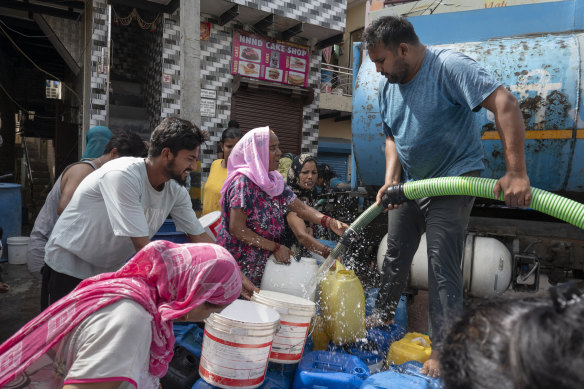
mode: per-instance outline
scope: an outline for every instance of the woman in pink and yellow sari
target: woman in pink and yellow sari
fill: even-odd
[[[159,380],[166,372],[173,355],[174,338],[172,321],[202,321],[214,312],[218,312],[237,298],[241,291],[241,274],[235,261],[226,249],[213,244],[188,244],[180,245],[163,241],[155,241],[143,248],[117,272],[103,274],[85,280],[71,293],[48,308],[0,346],[0,387],[37,388],[141,388],[158,388]]]

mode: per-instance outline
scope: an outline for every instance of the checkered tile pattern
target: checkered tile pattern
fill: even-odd
[[[91,54],[91,85],[90,108],[90,127],[102,125],[107,126],[108,107],[106,103],[107,99],[107,72],[98,72],[98,67],[100,59],[102,55],[102,48],[107,48],[108,42],[108,31],[109,27],[108,20],[109,17],[108,12],[107,1],[103,0],[93,0],[92,27],[92,39],[90,52]]]
[[[217,148],[223,130],[230,119],[233,75],[231,73],[233,22],[221,26],[211,23],[211,32],[209,41],[201,41],[201,88],[215,91],[217,95],[216,114],[214,118],[201,116],[201,128],[209,133],[210,139],[201,147],[201,166],[205,181],[211,165],[216,157]]]
[[[337,30],[343,32],[345,28],[346,18],[347,0],[232,0],[232,2],[244,6],[257,9],[300,21],[306,23]]]
[[[316,157],[318,146],[319,122],[319,112],[320,84],[321,80],[320,76],[321,60],[321,51],[319,50],[311,53],[310,64],[310,69],[308,81],[308,85],[313,88],[315,96],[313,102],[309,105],[303,107],[303,122],[301,148],[301,153],[308,153]]]
[[[163,34],[160,22],[155,32],[151,32],[146,35],[146,52],[150,54],[147,64],[145,87],[145,102],[148,114],[149,127],[152,131],[161,121],[162,80],[162,60]]]
[[[162,22],[162,74],[170,77],[169,82],[162,81],[161,94],[162,98],[161,103],[161,111],[160,118],[176,116],[180,116],[180,9],[178,9],[172,14],[164,14]]]

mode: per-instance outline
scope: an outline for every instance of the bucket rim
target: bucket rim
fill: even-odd
[[[257,292],[252,295],[252,300],[257,299],[267,303],[280,304],[284,304],[288,308],[312,310],[314,309],[316,305],[313,301],[297,296],[290,294],[283,293],[274,291],[264,290],[260,290],[259,294]],[[285,299],[291,300],[287,302]]]
[[[8,237],[6,240],[7,244],[21,244],[28,243],[30,239],[30,237],[24,236],[15,236],[13,237]]]
[[[253,301],[241,300],[238,299],[229,304],[224,310],[219,313],[214,313],[209,317],[217,318],[224,321],[242,326],[254,325],[254,327],[267,325],[269,326],[273,323],[278,323],[280,319],[280,315],[277,311],[270,307]],[[254,320],[255,318],[248,320],[248,318],[242,318],[235,316],[228,316],[231,312],[231,310],[237,310],[249,312],[252,310],[256,311],[260,317],[262,316],[266,318],[261,321]],[[260,314],[259,310],[265,311]]]
[[[206,320],[205,318],[205,323],[212,325],[217,325],[227,327],[250,329],[262,331],[263,330],[271,330],[278,327],[280,319],[272,322],[268,322],[258,323],[242,321],[232,319],[221,316],[219,314],[213,313]]]

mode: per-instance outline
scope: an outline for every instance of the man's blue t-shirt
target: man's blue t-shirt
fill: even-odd
[[[435,177],[456,176],[473,171],[484,169],[480,129],[475,112],[481,109],[480,105],[500,84],[472,59],[461,53],[447,49],[435,48],[427,48],[422,65],[415,77],[407,84],[391,84],[383,77],[379,89],[379,99],[380,111],[386,135],[394,137],[397,152],[405,174],[404,180],[416,180]]]

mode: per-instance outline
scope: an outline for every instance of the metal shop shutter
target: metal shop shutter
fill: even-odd
[[[321,164],[325,163],[329,165],[343,182],[348,183],[348,176],[349,158],[348,154],[337,153],[319,152],[317,158],[318,163]]]
[[[280,147],[283,153],[291,152],[299,155],[301,148],[302,120],[303,112],[303,102],[301,98],[290,96],[290,93],[282,93],[270,90],[253,88],[241,88],[232,96],[231,119],[237,120],[243,133],[255,128],[265,126],[269,126],[278,136],[280,143]]]

